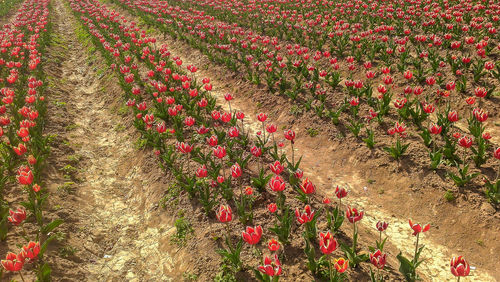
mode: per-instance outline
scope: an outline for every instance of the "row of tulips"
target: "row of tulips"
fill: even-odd
[[[0,238],[4,240],[11,236],[15,238],[16,244],[23,247],[17,252],[9,252],[2,262],[2,271],[18,272],[23,280],[22,269],[33,270],[39,281],[49,281],[51,269],[43,257],[49,243],[53,238],[50,234],[62,221],[58,219],[50,222],[43,214],[49,194],[43,187],[42,176],[44,162],[50,152],[49,138],[43,135],[44,119],[46,112],[46,103],[43,95],[45,87],[44,82],[45,76],[41,67],[41,57],[50,41],[49,4],[49,0],[27,0],[22,5],[11,22],[4,25],[0,31],[0,90],[1,96],[0,107]],[[16,196],[14,202],[7,202],[4,197],[7,192]]]
[[[359,58],[354,55],[343,58],[333,56],[334,50],[311,50],[307,47],[259,34],[244,28],[254,18],[236,17],[233,25],[225,21],[227,15],[224,11],[233,9],[233,5],[209,5],[211,1],[191,3],[172,0],[167,2],[114,0],[127,10],[140,16],[145,22],[174,37],[186,40],[189,44],[205,53],[210,59],[225,64],[233,70],[243,67],[249,71],[249,79],[260,84],[260,77],[267,79],[269,90],[301,101],[306,110],[314,110],[321,118],[329,118],[336,124],[343,123],[359,141],[363,141],[371,149],[381,148],[399,163],[410,145],[404,138],[415,133],[421,136],[410,139],[422,143],[421,149],[429,158],[429,170],[445,169],[449,178],[460,189],[482,173],[489,171],[484,165],[495,166],[494,147],[489,140],[493,137],[486,129],[489,112],[484,108],[492,105],[490,98],[497,85],[494,59],[498,54],[496,32],[491,38],[483,39],[475,54],[468,48],[453,48],[448,44],[436,43],[431,46],[437,50],[423,48],[428,40],[437,40],[438,35],[426,36],[414,31],[385,28],[378,29],[376,42],[381,39],[382,44],[399,44],[403,50],[403,55],[394,52],[388,60],[378,56],[367,58]],[[495,204],[499,204],[499,182],[495,177],[484,175],[486,197]],[[475,28],[468,31],[473,38],[484,32],[483,28]],[[497,16],[491,16],[489,26],[495,30],[498,23]],[[385,136],[386,128],[393,125],[387,132],[389,136],[397,136],[393,142]],[[422,52],[433,53],[411,57],[410,53],[422,54]],[[473,162],[476,170],[469,169],[469,162]],[[354,23],[350,29],[359,30]],[[376,146],[383,141],[386,146]],[[188,5],[199,6],[197,10]],[[336,22],[343,21],[340,15]],[[403,58],[403,62],[398,63],[398,58]],[[345,87],[341,86],[340,81],[344,81]],[[460,148],[467,148],[464,154]],[[474,81],[470,86],[467,80]],[[395,124],[390,120],[399,120]],[[464,141],[468,146],[461,146]],[[364,49],[363,54],[370,53]]]
[[[302,229],[305,246],[304,250],[308,267],[316,277],[333,281],[342,281],[349,266],[356,268],[359,264],[369,260],[377,270],[370,275],[374,281],[384,280],[388,275],[380,272],[386,265],[385,240],[381,237],[369,254],[360,253],[358,243],[358,222],[364,217],[364,211],[344,205],[340,201],[349,194],[344,188],[338,187],[335,193],[340,202],[335,206],[329,198],[318,201],[315,184],[307,178],[299,167],[301,159],[296,160],[292,150],[291,157],[282,150],[286,143],[293,147],[297,134],[291,130],[284,131],[282,140],[276,126],[268,121],[267,114],[261,113],[256,117],[262,126],[262,130],[254,133],[245,125],[245,113],[231,110],[232,93],[224,96],[231,111],[224,111],[209,93],[212,89],[209,77],[197,82],[189,73],[197,72],[197,66],[189,65],[183,70],[183,62],[172,54],[164,44],[156,48],[157,39],[149,36],[126,17],[94,0],[70,0],[70,6],[109,65],[115,72],[125,93],[126,105],[131,108],[135,116],[134,124],[159,158],[164,169],[175,177],[177,184],[191,199],[199,201],[200,205],[209,217],[215,216],[224,227],[225,232],[224,248],[218,251],[229,268],[224,275],[232,275],[247,268],[254,269],[255,278],[264,281],[277,281],[286,271],[281,263],[286,260],[286,248]],[[411,282],[418,278],[416,269],[421,262],[419,256],[423,249],[417,241],[417,249],[412,260],[399,255],[403,275]],[[354,228],[352,245],[337,241],[344,233],[340,230],[345,217]],[[242,259],[244,243],[250,245],[249,252],[258,256],[265,255],[261,265],[247,265],[249,259]],[[470,274],[464,267],[468,264],[461,258],[453,260],[451,268],[454,275],[463,276]],[[410,221],[410,225],[418,242],[420,233],[430,230],[429,224],[423,227]],[[268,233],[272,236],[267,243],[268,254],[264,255],[259,247],[263,236]],[[254,210],[267,208],[269,213],[254,219]],[[376,228],[382,233],[387,227],[387,223],[379,223]],[[234,228],[241,228],[241,237],[234,237]],[[238,227],[233,218],[239,219],[242,227]],[[319,227],[326,231],[318,232]]]

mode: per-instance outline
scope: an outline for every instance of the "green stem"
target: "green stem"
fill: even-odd
[[[417,238],[415,250],[413,262],[414,265],[416,262],[417,255],[419,242],[419,237],[420,233],[417,233]]]
[[[23,276],[21,271],[19,271],[19,274],[23,282],[25,282],[25,280]]]

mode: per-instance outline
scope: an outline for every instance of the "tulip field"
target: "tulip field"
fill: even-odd
[[[492,0],[398,0],[317,1],[294,0],[13,0],[0,2],[0,281],[461,281],[500,281],[498,258],[500,243],[500,3]]]

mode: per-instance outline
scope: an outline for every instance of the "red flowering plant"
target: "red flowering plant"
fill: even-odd
[[[485,176],[484,181],[486,188],[485,193],[490,202],[496,205],[500,205],[500,177],[499,179],[500,173],[500,147],[498,147],[493,151],[493,156],[496,161],[498,164],[498,166],[495,180],[491,180]]]
[[[364,211],[361,211],[355,208],[348,206],[345,213],[346,213],[345,217],[353,226],[353,243],[351,247],[345,244],[341,243],[341,248],[344,253],[348,259],[352,268],[357,267],[360,263],[365,261],[369,258],[367,254],[359,254],[357,248],[357,243],[359,234],[358,229],[356,223],[362,219],[364,215]]]
[[[409,225],[413,231],[412,235],[417,237],[415,247],[414,255],[412,260],[409,259],[403,256],[401,252],[396,256],[399,261],[400,265],[399,271],[403,274],[407,281],[416,281],[420,279],[416,271],[419,265],[424,261],[419,259],[424,246],[425,245],[419,246],[420,234],[426,232],[430,229],[430,223],[424,226],[414,223],[410,218]]]

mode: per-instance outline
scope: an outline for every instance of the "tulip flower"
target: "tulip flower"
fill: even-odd
[[[451,122],[455,122],[459,120],[458,113],[456,111],[452,111],[448,113],[448,120]]]
[[[378,221],[376,225],[377,230],[380,232],[382,232],[386,230],[388,226],[388,224],[389,223],[385,222]]]
[[[495,150],[493,155],[494,157],[495,158],[499,160],[500,160],[500,147],[497,147],[499,148],[495,148],[497,149]]]
[[[198,178],[202,178],[207,177],[208,173],[208,172],[205,165],[204,165],[196,171],[196,175]]]
[[[410,218],[409,220],[409,224],[412,229],[413,229],[414,233],[411,235],[415,236],[422,232],[422,233],[428,231],[430,228],[430,224],[425,225],[423,228],[422,228],[420,224],[414,224]]]
[[[270,168],[272,172],[276,175],[282,174],[281,173],[284,169],[283,165],[278,161],[276,161],[272,164],[270,164]]]
[[[335,260],[334,263],[335,268],[338,273],[342,273],[345,272],[348,267],[349,263],[349,261],[343,258],[339,258]]]
[[[282,270],[281,265],[280,263],[277,255],[274,255],[274,261],[272,261],[267,255],[264,259],[264,261],[263,265],[258,267],[259,271],[260,271],[265,274],[272,277],[274,276],[278,276],[281,274]]]
[[[38,242],[35,243],[35,242],[30,241],[27,246],[23,246],[22,249],[21,253],[24,258],[28,258],[31,260],[32,260],[36,259],[40,251],[40,243]]]
[[[341,205],[341,202],[342,198],[346,197],[348,193],[346,189],[341,187],[337,186],[335,192],[336,197],[338,198],[340,202],[339,204]]]
[[[7,255],[5,260],[1,260],[1,263],[4,268],[8,271],[15,272],[19,271],[23,268],[24,262],[24,258],[21,254],[17,254],[10,252]]]
[[[315,187],[313,183],[307,178],[305,178],[300,186],[301,190],[306,194],[311,194],[315,192]]]
[[[363,218],[364,214],[364,212],[363,211],[359,211],[355,208],[350,208],[352,207],[348,206],[346,212],[346,218],[350,221],[348,222],[354,223],[361,220]]]
[[[272,177],[269,183],[270,188],[274,191],[276,192],[280,192],[284,190],[286,186],[286,184],[281,176],[277,175],[273,176],[275,177]]]
[[[277,208],[277,204],[275,203],[270,203],[268,206],[268,210],[272,213],[276,212]]]
[[[293,145],[295,137],[296,136],[294,131],[292,130],[288,130],[284,132],[285,139],[286,139],[292,142]]]
[[[237,178],[241,176],[242,172],[241,168],[238,163],[235,163],[231,168],[231,173],[233,178]]]
[[[258,121],[262,122],[262,123],[266,121],[267,119],[267,115],[264,113],[259,113],[257,116]]]
[[[246,227],[246,231],[242,232],[242,236],[244,241],[251,245],[255,245],[256,244],[260,241],[263,231],[261,226],[260,225],[253,228],[248,226]]]
[[[320,249],[322,253],[327,255],[330,254],[337,249],[338,245],[337,241],[335,239],[329,230],[326,234],[321,232],[319,234],[319,239]]]
[[[464,277],[469,275],[470,269],[470,267],[467,261],[461,256],[457,257],[454,257],[451,259],[450,266],[451,273],[455,276],[458,277],[458,282],[460,278],[460,277]]]
[[[302,214],[299,209],[300,208],[296,208],[295,213],[297,220],[300,224],[304,224],[305,223],[310,222],[313,220],[315,213],[316,212],[312,210],[310,205],[306,205]]]
[[[268,244],[268,248],[271,252],[278,251],[280,247],[280,245],[278,241],[274,239],[270,239],[272,240],[269,240]]]
[[[385,267],[387,254],[382,254],[381,250],[377,250],[376,252],[372,253],[370,253],[370,262],[378,269],[382,269]]]
[[[214,148],[214,156],[215,156],[220,159],[224,158],[226,154],[226,150],[225,147],[218,146],[217,148]]]
[[[262,155],[262,149],[258,147],[254,146],[253,146],[250,151],[252,155],[255,155],[253,156],[258,157]]]
[[[472,139],[466,136],[461,137],[458,141],[458,143],[461,147],[466,148],[470,148],[472,145]]]
[[[26,212],[24,209],[20,208],[19,208],[15,211],[9,210],[9,214],[8,219],[13,225],[17,226],[21,224],[26,218]]]
[[[228,205],[221,205],[217,211],[216,212],[216,216],[219,221],[223,223],[230,222],[232,219],[232,211],[230,206]]]
[[[436,135],[440,134],[442,130],[442,126],[438,125],[433,123],[429,128],[429,132],[432,134]]]
[[[32,184],[33,180],[33,176],[32,172],[28,166],[24,165],[22,165],[18,170],[17,172],[18,176],[17,175],[18,182],[22,185],[28,185]]]

